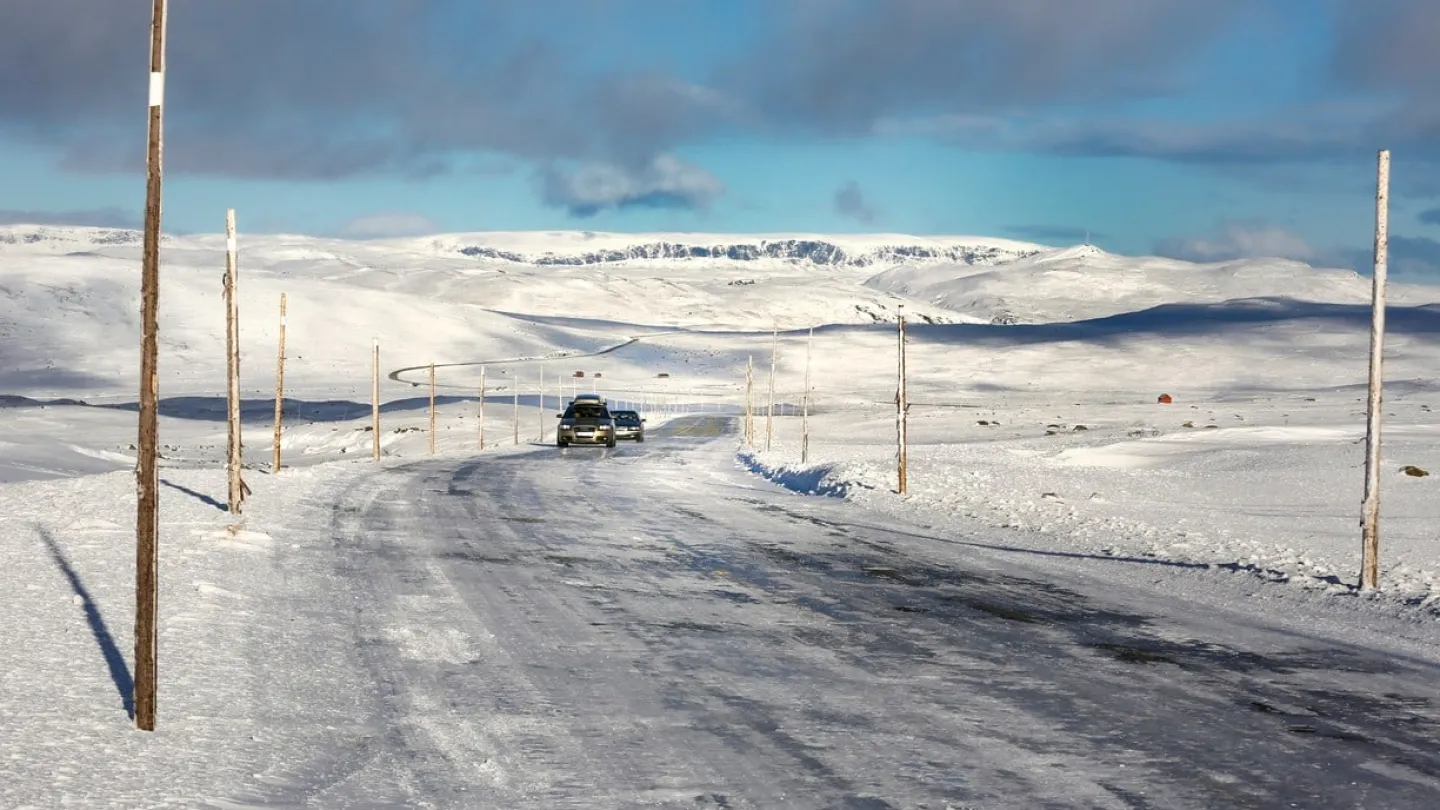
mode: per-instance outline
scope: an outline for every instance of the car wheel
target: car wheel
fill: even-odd
[[[562,449],[568,447],[568,442],[561,440],[557,440],[557,446]]]

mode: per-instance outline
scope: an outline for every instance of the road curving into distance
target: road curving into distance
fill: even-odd
[[[732,419],[696,416],[658,425],[644,445],[562,449],[540,445],[514,453],[430,460],[369,472],[332,507],[337,574],[354,596],[334,618],[336,633],[351,633],[372,734],[335,745],[323,764],[278,780],[267,802],[335,807],[448,806],[526,808],[848,808],[852,810],[1091,808],[1354,807],[1431,808],[1440,788],[1440,658],[1398,654],[1382,633],[1359,644],[1323,637],[1310,617],[1259,616],[1182,584],[1215,574],[1157,567],[1155,587],[1116,585],[1115,566],[1155,565],[1151,560],[1061,558],[1006,548],[1002,539],[968,538],[873,518],[848,502],[781,491],[736,466]]]

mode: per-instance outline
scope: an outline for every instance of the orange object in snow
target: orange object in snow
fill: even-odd
[[[1173,401],[1172,397],[1168,394],[1163,394],[1158,397],[1158,403],[1163,404],[1171,404]]]

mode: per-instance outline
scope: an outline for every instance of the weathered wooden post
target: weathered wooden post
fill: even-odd
[[[373,340],[372,355],[372,452],[373,460],[378,463],[381,457],[380,422],[380,398],[379,391],[380,369],[380,358],[379,341],[377,337]]]
[[[809,415],[811,388],[811,366],[813,335],[813,325],[809,331],[807,338],[804,392],[802,399],[802,439],[801,460],[802,464],[808,463],[809,428]]]
[[[897,410],[897,458],[898,492],[903,495],[907,493],[908,463],[908,403],[906,357],[906,335],[904,309],[902,304],[898,319],[898,381],[896,398]]]
[[[771,444],[773,436],[773,424],[775,412],[775,379],[778,354],[778,325],[772,334],[772,350],[771,367],[769,381],[765,451],[771,450]]]
[[[287,321],[287,299],[285,293],[281,293],[278,343],[276,387],[274,413],[272,473],[278,474],[281,467],[281,445],[283,414],[285,349]]]
[[[237,515],[242,511],[244,498],[249,492],[243,481],[243,440],[239,375],[239,335],[237,293],[238,277],[238,249],[234,209],[228,209],[226,219],[226,244],[227,248],[226,271],[224,278],[224,294],[226,309],[227,395],[227,471],[229,512]]]
[[[1362,556],[1361,589],[1367,591],[1379,588],[1379,501],[1383,372],[1383,351],[1386,311],[1386,281],[1388,269],[1388,199],[1390,164],[1390,152],[1382,149],[1378,154],[1374,260],[1372,291],[1372,320],[1369,368],[1364,499],[1362,505]]]
[[[163,154],[163,109],[167,0],[153,0],[151,33],[146,198],[144,220],[141,291],[141,356],[137,453],[136,584],[134,707],[136,728],[152,732],[156,726],[158,654],[158,337],[159,257],[162,206]]]

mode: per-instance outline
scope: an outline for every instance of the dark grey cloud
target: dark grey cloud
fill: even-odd
[[[1417,219],[1423,224],[1440,226],[1440,208],[1432,208],[1421,212],[1417,215]]]
[[[721,86],[732,86],[773,120],[830,132],[863,132],[886,116],[929,110],[971,114],[983,110],[1010,110],[1022,105],[1060,101],[1100,101],[1165,93],[1185,84],[1186,61],[1200,52],[1252,5],[1242,0],[1090,0],[1084,3],[1049,0],[815,0],[785,4],[775,10],[785,16],[772,41],[726,76]]]
[[[877,218],[877,213],[866,200],[862,190],[855,181],[849,181],[835,192],[833,199],[835,210],[840,214],[863,224],[873,224]]]
[[[1389,254],[1388,259],[1389,267],[1399,276],[1417,276],[1440,277],[1440,241],[1426,237],[1391,236],[1388,245]],[[1367,253],[1369,266],[1373,267],[1373,250]]]
[[[91,227],[125,229],[138,229],[142,224],[141,214],[114,207],[85,210],[50,211],[0,209],[0,225],[86,226]]]
[[[1391,179],[1397,194],[1418,197],[1440,196],[1440,95],[1434,92],[1434,77],[1440,73],[1440,4],[1423,0],[1339,0],[1330,60],[1322,66],[1323,95],[1307,105],[1248,119],[1200,125],[1167,121],[1094,117],[1009,121],[1005,127],[982,130],[959,128],[948,136],[957,141],[987,147],[1095,157],[1141,157],[1171,162],[1223,167],[1259,167],[1324,162],[1354,166],[1372,165],[1377,149],[1392,149],[1397,166],[1404,165]]]
[[[1410,237],[1391,234],[1388,241],[1387,271],[1390,275],[1432,282],[1440,279],[1440,241],[1426,237]],[[1350,268],[1367,275],[1373,273],[1374,261],[1373,245],[1337,250],[1326,256],[1330,264]]]
[[[1021,224],[1005,226],[1005,231],[1015,236],[1044,243],[1051,242],[1073,244],[1108,238],[1106,234],[1076,227],[1053,225],[1029,225]]]
[[[1440,5],[1429,0],[1341,0],[1339,21],[1336,26],[1337,37],[1330,66],[1332,77],[1346,90],[1393,92],[1399,90],[1408,91],[1430,114],[1440,108],[1440,101],[1434,97],[1434,75],[1440,71]]]
[[[591,217],[606,209],[647,208],[704,208],[724,192],[724,185],[710,173],[667,154],[657,156],[647,165],[638,169],[611,163],[589,163],[571,168],[548,166],[540,175],[542,198],[549,204],[565,208],[575,217]]]
[[[1396,176],[1397,194],[1440,194],[1440,96],[1429,89],[1440,68],[1440,4],[1418,0],[1336,0],[1341,14],[1325,76],[1337,92],[1311,106],[1251,120],[1206,125],[1107,116],[1111,103],[1182,92],[1205,50],[1266,7],[1248,0],[782,0],[763,5],[767,36],[745,43],[701,80],[649,62],[639,48],[616,57],[637,35],[614,24],[654,0],[628,0],[624,16],[607,0],[304,0],[171,0],[166,163],[171,172],[257,178],[330,180],[370,174],[421,178],[460,171],[479,157],[501,156],[539,170],[544,200],[583,215],[618,206],[700,206],[714,199],[719,181],[662,176],[656,164],[686,146],[738,132],[763,135],[918,134],[976,148],[1085,156],[1139,157],[1224,168],[1319,162],[1357,166],[1385,145],[1416,166]],[[25,78],[0,82],[0,134],[52,147],[65,168],[93,172],[138,170],[143,154],[148,4],[107,0],[4,0],[0,42],[0,76]],[[1095,104],[1085,118],[1044,118],[1053,104]],[[1341,102],[1358,94],[1385,96],[1389,105]],[[605,52],[580,33],[604,29]]]
[[[577,64],[581,59],[547,30],[559,12],[576,24],[608,14],[604,3],[569,2],[560,10],[512,0],[249,0],[243,3],[172,0],[168,34],[166,105],[166,166],[171,172],[245,177],[327,180],[369,173],[423,177],[456,170],[477,154],[499,154],[537,163],[558,160],[612,162],[640,172],[675,143],[723,128],[739,111],[716,92],[668,77],[621,73],[591,76]],[[142,164],[147,89],[149,5],[98,0],[7,0],[0,32],[0,75],[32,78],[0,83],[0,132],[55,147],[63,167],[88,171],[134,171]]]
[[[167,95],[167,165],[172,171],[243,176],[329,179],[371,171],[423,175],[446,170],[458,152],[490,151],[533,161],[604,161],[638,171],[676,146],[728,131],[867,130],[886,115],[939,107],[954,112],[1060,99],[1104,98],[1156,92],[1181,79],[1180,66],[1247,6],[1242,0],[1100,0],[1058,4],[1045,0],[833,0],[780,0],[767,7],[775,37],[757,53],[740,53],[705,86],[652,67],[594,75],[582,41],[556,41],[554,16],[564,14],[568,28],[611,25],[615,10],[603,2],[532,4],[516,0],[249,0],[244,3],[173,0],[170,14]],[[0,36],[0,75],[38,78],[0,84],[0,132],[25,135],[59,149],[67,166],[95,170],[131,170],[142,152],[148,6],[101,0],[8,0]]]

